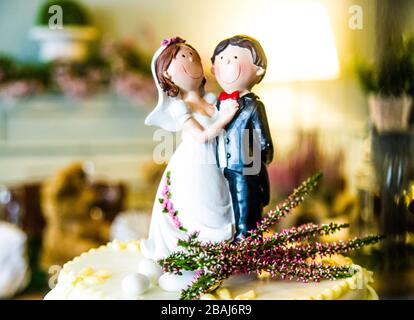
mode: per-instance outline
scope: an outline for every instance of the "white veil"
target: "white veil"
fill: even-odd
[[[163,50],[167,48],[167,45],[162,45],[155,53],[152,59],[151,65],[151,69],[153,77],[157,87],[158,95],[158,103],[150,114],[146,117],[145,122],[146,125],[157,126],[168,131],[179,131],[181,127],[177,120],[172,114],[170,108],[173,104],[180,103],[184,103],[180,98],[174,97],[169,97],[166,92],[164,92],[159,83],[156,73],[156,63],[158,58],[163,51]]]

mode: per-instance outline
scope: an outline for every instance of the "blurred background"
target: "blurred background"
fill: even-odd
[[[349,230],[324,240],[330,241],[375,233],[385,234],[388,238],[380,244],[353,255],[354,260],[375,272],[375,287],[381,298],[414,298],[414,256],[413,243],[414,221],[414,146],[412,100],[414,92],[414,3],[409,0],[225,0],[196,1],[184,0],[59,0],[0,0],[0,298],[39,299],[53,286],[61,266],[80,253],[116,238],[123,240],[146,237],[155,190],[165,166],[153,163],[152,152],[158,142],[153,139],[154,128],[144,126],[144,119],[156,103],[156,91],[150,71],[150,59],[162,39],[179,35],[200,51],[208,81],[206,89],[217,94],[220,90],[210,72],[210,57],[217,43],[224,38],[243,33],[257,38],[265,49],[269,62],[266,78],[254,90],[265,104],[275,146],[275,158],[269,169],[272,189],[272,206],[285,197],[303,180],[318,170],[324,173],[323,182],[313,196],[278,228],[309,222],[349,222]]]

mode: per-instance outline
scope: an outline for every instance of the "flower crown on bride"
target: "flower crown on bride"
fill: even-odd
[[[162,39],[161,46],[169,46],[173,44],[180,43],[184,43],[187,41],[179,37],[171,37],[173,38],[168,38],[163,40]]]

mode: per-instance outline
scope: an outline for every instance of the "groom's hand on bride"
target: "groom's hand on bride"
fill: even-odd
[[[224,104],[221,105],[219,113],[220,120],[224,122],[226,124],[230,122],[233,118],[239,109],[239,105],[236,100],[232,100],[231,102]]]

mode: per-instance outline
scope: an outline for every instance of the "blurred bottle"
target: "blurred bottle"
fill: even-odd
[[[363,160],[358,169],[356,175],[356,183],[358,198],[358,203],[359,209],[353,219],[351,226],[351,233],[356,236],[360,237],[378,233],[379,200],[379,187],[374,165],[372,158],[372,138],[370,134],[364,141],[364,153]]]
[[[414,279],[412,275],[414,271],[414,203],[414,134],[407,132],[391,132],[379,134],[372,130],[370,136],[365,140],[363,160],[357,172],[357,184],[359,208],[351,223],[351,232],[353,236],[366,236],[370,234],[379,234],[387,236],[380,244],[362,249],[353,256],[356,262],[374,271],[376,275],[375,288],[382,297],[400,297],[414,290]]]
[[[380,191],[381,199],[380,232],[388,237],[382,242],[384,251],[389,257],[389,265],[385,268],[391,270],[397,266],[394,262],[395,259],[402,262],[406,259],[406,248],[409,243],[409,235],[410,231],[409,224],[410,217],[409,206],[404,199],[404,195],[407,191],[414,178],[414,164],[413,160],[414,152],[414,138],[411,134],[399,133],[388,133],[375,136],[373,143],[373,147],[376,170],[379,178],[381,187]]]
[[[414,182],[414,134],[407,132],[392,132],[373,135],[373,158],[379,184],[380,200],[379,233],[386,236],[380,246],[378,265],[382,274],[382,289],[385,293],[393,296],[407,293],[414,289],[414,281],[411,275],[414,271],[413,214],[409,209],[413,207],[413,199],[411,189]]]

